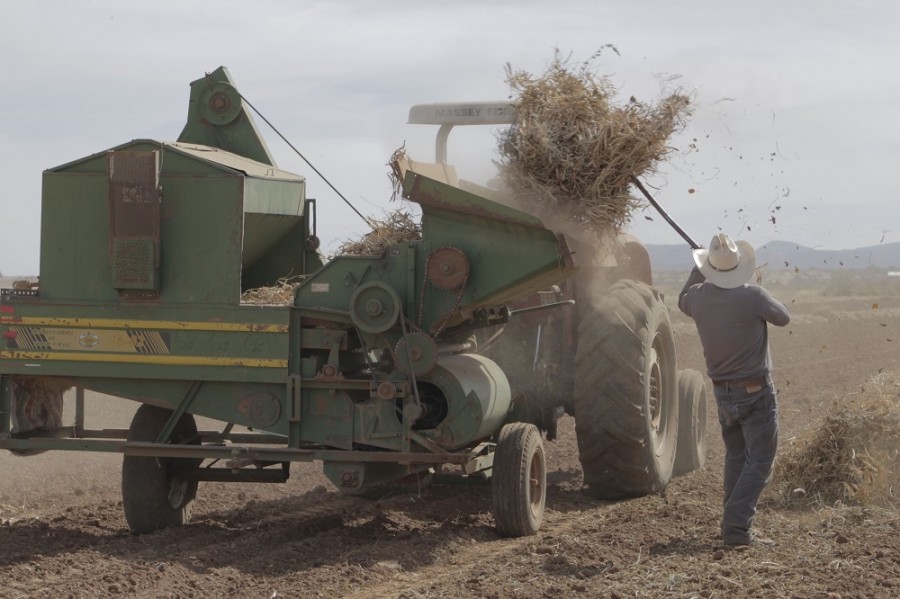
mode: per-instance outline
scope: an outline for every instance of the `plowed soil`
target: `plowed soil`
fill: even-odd
[[[438,485],[404,496],[375,501],[341,495],[330,486],[317,464],[294,465],[289,483],[276,485],[201,484],[190,525],[137,537],[127,532],[119,493],[121,456],[61,452],[23,458],[0,454],[0,597],[165,597],[169,598],[382,597],[522,597],[900,597],[900,541],[897,512],[866,506],[820,504],[804,509],[785,509],[767,493],[756,522],[761,532],[779,543],[775,548],[722,549],[717,538],[721,501],[722,448],[713,404],[709,402],[709,457],[706,468],[673,480],[664,495],[617,502],[600,502],[583,493],[573,419],[563,417],[558,441],[547,442],[549,490],[544,525],[536,536],[504,539],[494,532],[489,488]],[[772,289],[792,310],[793,323],[770,333],[779,391],[782,452],[804,439],[830,404],[860,392],[861,386],[880,373],[896,391],[900,364],[900,298],[869,296],[834,297],[820,290],[801,290]],[[673,311],[679,366],[703,371],[702,355],[692,322]],[[136,404],[96,396],[88,416],[94,426],[127,426]]]

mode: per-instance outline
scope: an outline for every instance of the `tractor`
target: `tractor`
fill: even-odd
[[[678,370],[669,313],[661,293],[653,287],[650,257],[645,245],[632,235],[621,233],[608,240],[580,224],[554,219],[546,225],[566,233],[576,270],[572,277],[510,305],[512,311],[520,316],[481,334],[487,338],[478,350],[495,360],[506,371],[522,419],[535,425],[552,441],[557,435],[557,419],[564,414],[574,416],[584,482],[592,496],[605,499],[622,498],[662,492],[672,477],[685,474],[705,465],[706,391],[702,373],[690,369]],[[454,127],[472,125],[512,125],[515,121],[515,103],[499,101],[413,105],[409,112],[409,124],[440,126],[435,143],[435,163],[426,168],[451,184],[526,210],[501,184],[488,188],[460,179],[454,167],[447,162],[449,134]]]

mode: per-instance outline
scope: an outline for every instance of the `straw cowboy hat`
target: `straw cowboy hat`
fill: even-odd
[[[750,280],[755,270],[756,264],[754,248],[747,242],[740,240],[735,242],[726,234],[720,233],[712,238],[709,249],[702,248],[693,251],[693,258],[698,268],[708,281],[720,288],[729,289],[739,287]]]

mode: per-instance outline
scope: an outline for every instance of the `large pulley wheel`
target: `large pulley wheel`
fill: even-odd
[[[200,107],[201,113],[206,120],[214,125],[223,126],[229,124],[239,116],[243,107],[241,97],[233,86],[224,82],[216,82],[203,92]]]
[[[585,482],[591,494],[599,498],[621,498],[661,492],[671,479],[675,457],[678,422],[678,397],[674,341],[668,311],[659,292],[644,283],[628,280],[616,282],[601,298],[579,298],[578,341],[575,364],[574,405],[578,446]]]
[[[493,510],[497,532],[502,536],[515,537],[533,535],[539,530],[542,523],[546,498],[546,462],[540,432],[533,424],[517,422],[504,425],[500,431],[492,468],[492,484]]]
[[[677,375],[679,398],[679,418],[678,437],[675,461],[673,471],[673,476],[678,476],[703,467],[706,461],[707,394],[703,375],[695,370],[686,369],[678,371]]]
[[[379,281],[373,281],[360,286],[351,294],[349,310],[352,321],[363,332],[376,334],[385,332],[395,325],[400,315],[401,307],[401,301],[398,293],[389,284]]]
[[[183,525],[189,521],[198,485],[197,481],[188,479],[184,474],[199,465],[199,460],[182,458],[162,458],[126,455],[123,460],[122,475],[122,491],[123,509],[129,528],[133,534],[144,534],[163,528]],[[145,404],[139,407],[132,421],[127,437],[128,442],[155,442],[172,414],[171,410]],[[193,415],[183,414],[177,423],[170,438],[170,444],[200,444],[199,437]]]

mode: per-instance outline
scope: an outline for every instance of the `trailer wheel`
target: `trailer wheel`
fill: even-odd
[[[497,532],[502,536],[517,537],[535,534],[541,526],[546,499],[546,464],[540,431],[532,424],[517,422],[504,425],[500,432],[492,468],[492,484],[493,510]]]
[[[122,495],[123,509],[129,528],[133,534],[143,534],[167,527],[183,525],[189,521],[198,483],[182,477],[181,473],[199,466],[198,460],[147,457],[126,455],[123,460],[122,475]],[[143,442],[154,442],[172,414],[171,410],[145,404],[139,407],[132,421],[126,441]],[[192,415],[184,414],[178,422],[171,436],[170,442],[176,444],[200,444],[196,423]]]
[[[696,370],[686,369],[677,372],[679,399],[679,421],[678,438],[673,476],[679,476],[703,467],[706,459],[707,394],[703,375]]]
[[[581,301],[575,367],[574,402],[577,438],[585,485],[593,496],[605,499],[639,496],[662,491],[671,479],[676,447],[678,419],[678,398],[674,341],[668,311],[659,292],[641,281],[622,280],[612,285],[604,296]]]

